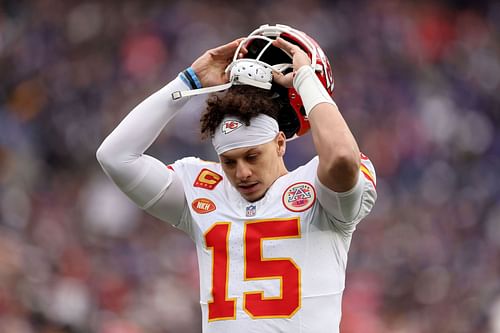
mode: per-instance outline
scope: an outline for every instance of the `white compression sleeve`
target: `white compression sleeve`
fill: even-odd
[[[155,93],[147,98],[132,110],[104,141],[99,148],[96,154],[98,160],[107,175],[116,183],[118,187],[138,205],[145,210],[155,205],[155,215],[159,215],[158,211],[167,211],[167,216],[160,216],[174,225],[180,217],[185,204],[184,194],[179,193],[179,184],[176,185],[177,191],[175,195],[164,195],[173,182],[180,183],[180,179],[160,161],[143,153],[153,142],[157,138],[161,131],[188,99],[172,100],[171,96],[172,92],[188,88],[181,78],[177,78]],[[157,201],[162,200],[168,209],[161,209],[162,204]]]

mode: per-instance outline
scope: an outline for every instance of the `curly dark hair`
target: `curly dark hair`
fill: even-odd
[[[209,97],[207,101],[207,106],[200,119],[202,139],[211,138],[214,134],[218,126],[226,116],[235,116],[249,127],[252,118],[261,114],[265,114],[277,120],[280,114],[280,111],[289,106],[287,98],[282,98],[283,94],[279,94],[275,89],[267,90],[250,86],[242,86],[233,86],[224,93],[214,94]]]

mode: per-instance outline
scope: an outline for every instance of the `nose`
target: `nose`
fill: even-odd
[[[252,171],[247,164],[242,162],[238,162],[236,168],[236,176],[238,180],[245,180],[247,179],[252,175]]]

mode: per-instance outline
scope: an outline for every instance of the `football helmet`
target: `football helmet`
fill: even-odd
[[[304,50],[311,60],[311,66],[327,91],[331,95],[334,88],[334,81],[330,62],[317,42],[309,36],[303,32],[288,26],[279,24],[273,25],[266,24],[259,27],[242,40],[235,52],[232,61],[225,71],[229,74],[229,82],[222,85],[185,91],[177,91],[172,94],[173,99],[225,90],[234,85],[249,85],[273,91],[277,94],[277,100],[282,104],[278,119],[280,130],[284,132],[287,139],[291,140],[308,132],[310,127],[301,98],[294,88],[286,88],[274,83],[272,79],[272,72],[277,71],[283,74],[293,71],[293,57],[285,51],[271,44],[276,38],[280,37]],[[248,52],[240,58],[241,47],[246,47]]]
[[[293,69],[292,62],[292,56],[283,50],[272,45],[272,43],[276,38],[280,37],[289,42],[298,46],[305,51],[311,60],[311,66],[321,82],[331,96],[334,88],[334,81],[330,62],[317,42],[312,38],[303,32],[285,25],[278,24],[276,25],[263,25],[248,35],[240,44],[234,55],[233,61],[227,69],[231,70],[240,63],[247,62],[252,59],[257,64],[262,64],[284,74],[290,73]],[[285,88],[274,83],[271,88],[287,101],[280,112],[278,121],[280,130],[284,132],[287,139],[293,139],[308,132],[310,128],[310,125],[305,112],[302,100],[294,88]],[[241,58],[237,58],[243,45],[249,51]]]

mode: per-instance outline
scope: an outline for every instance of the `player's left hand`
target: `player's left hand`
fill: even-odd
[[[294,73],[301,67],[306,65],[310,67],[311,63],[308,55],[299,47],[287,41],[282,38],[278,37],[273,43],[274,46],[282,49],[288,53],[293,57],[293,72],[284,75],[278,72],[273,72],[273,80],[277,83],[287,88],[291,88],[293,85],[293,81]]]
[[[240,43],[245,38],[239,38],[229,43],[206,51],[204,54],[194,61],[191,67],[195,72],[203,87],[208,87],[223,84],[229,81],[228,75],[225,70],[232,60],[235,52]],[[244,46],[240,50],[239,58],[248,52]]]

